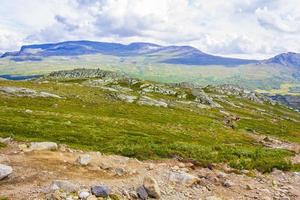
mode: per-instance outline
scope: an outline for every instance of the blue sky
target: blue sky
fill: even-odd
[[[93,40],[126,43],[142,41],[143,42],[152,42],[167,45],[191,45],[205,52],[221,55],[251,58],[265,58],[280,53],[289,51],[300,52],[300,0],[0,0],[0,52],[11,50],[17,50],[23,44],[54,42],[69,40]]]

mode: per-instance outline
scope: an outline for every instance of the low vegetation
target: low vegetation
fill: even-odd
[[[111,97],[111,92],[100,88],[84,84],[86,79],[67,81],[52,80],[44,81],[0,81],[0,86],[8,86],[23,87],[55,94],[63,98],[21,97],[0,93],[0,137],[9,136],[21,141],[52,141],[66,144],[72,147],[88,150],[97,150],[105,153],[119,154],[140,159],[157,159],[175,157],[193,160],[199,164],[205,166],[215,163],[225,162],[238,169],[257,169],[264,172],[268,172],[274,168],[289,170],[297,168],[286,159],[294,155],[291,151],[267,148],[250,137],[245,133],[253,132],[265,135],[270,135],[288,141],[300,143],[300,115],[280,105],[260,104],[234,96],[227,96],[227,100],[239,106],[234,107],[225,102],[215,100],[222,106],[223,113],[217,108],[200,108],[178,104],[171,105],[167,108],[129,103]],[[224,112],[228,112],[232,116],[237,116],[241,118],[231,126],[224,125]],[[138,87],[122,83],[122,87],[126,86],[132,88],[131,95],[139,95]],[[151,98],[163,98],[162,94],[150,94]],[[173,99],[172,95],[165,95],[166,102]]]

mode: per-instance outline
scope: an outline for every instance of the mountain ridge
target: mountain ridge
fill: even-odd
[[[43,57],[58,56],[76,56],[81,55],[96,54],[98,53],[107,55],[124,56],[150,55],[155,54],[161,54],[167,57],[161,61],[162,63],[173,64],[202,65],[235,65],[253,63],[258,62],[256,60],[233,58],[211,55],[203,52],[198,49],[191,46],[177,46],[173,45],[169,46],[163,46],[152,43],[136,42],[126,45],[118,43],[94,42],[96,41],[79,40],[81,41],[68,41],[56,43],[25,45],[21,47],[19,51],[7,52],[1,55],[0,58],[11,57],[10,59],[17,61],[40,61]]]

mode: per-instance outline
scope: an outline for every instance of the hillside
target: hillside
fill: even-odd
[[[41,75],[60,70],[68,70],[76,68],[100,68],[104,70],[111,70],[126,73],[133,77],[138,78],[167,83],[178,82],[190,82],[204,86],[208,85],[231,84],[237,85],[254,90],[264,90],[266,94],[269,90],[280,89],[283,85],[287,84],[291,85],[291,90],[300,85],[299,62],[299,54],[291,53],[282,54],[266,60],[247,60],[222,57],[208,54],[190,46],[164,46],[148,43],[134,43],[126,45],[115,43],[111,43],[84,41],[68,41],[59,43],[32,45],[23,46],[19,51],[4,53],[0,59],[0,75],[8,77],[12,75]]]
[[[199,195],[208,200],[212,198],[223,199],[236,197],[238,192],[240,198],[263,198],[267,196],[297,198],[298,193],[291,190],[282,193],[283,176],[290,181],[285,184],[298,189],[298,175],[292,171],[299,171],[300,167],[299,153],[300,149],[300,114],[283,106],[263,95],[234,85],[226,85],[199,87],[189,83],[173,83],[167,84],[133,78],[126,74],[98,69],[77,69],[53,72],[43,77],[26,81],[16,81],[0,80],[0,141],[7,144],[0,147],[0,161],[13,169],[0,165],[1,170],[8,171],[9,176],[0,181],[0,185],[3,191],[0,196],[13,198],[40,199],[75,199],[84,194],[90,195],[90,191],[95,194],[93,187],[101,182],[100,188],[113,199],[134,199],[147,194],[164,199],[199,199]],[[150,176],[151,188],[160,193],[144,192],[141,185],[145,176]],[[279,187],[271,186],[277,180]],[[268,188],[268,192],[261,192],[262,188]],[[262,175],[271,171],[271,175]],[[15,192],[16,188],[23,193]]]

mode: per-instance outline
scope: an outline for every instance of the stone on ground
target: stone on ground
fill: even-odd
[[[143,187],[145,186],[141,186],[139,187],[138,187],[136,191],[138,196],[141,200],[146,200],[148,198],[148,194],[145,188]]]
[[[7,177],[11,174],[12,174],[13,170],[12,167],[2,164],[0,164],[0,180],[1,180]]]
[[[180,172],[182,171],[178,172],[177,171],[175,172],[170,172],[169,179],[172,183],[173,182],[185,185],[190,186],[198,182],[199,182],[199,178],[193,175],[189,174],[185,172]]]
[[[97,197],[107,197],[109,196],[111,192],[109,188],[106,186],[102,185],[100,186],[92,186],[91,189],[92,194],[96,196]]]
[[[91,162],[92,159],[90,155],[86,154],[82,155],[80,155],[77,159],[76,161],[78,164],[86,166],[87,165]]]
[[[144,180],[143,185],[147,192],[149,196],[154,198],[159,199],[161,196],[160,188],[159,187],[155,179],[154,179],[150,177],[145,177]]]
[[[33,150],[38,150],[36,151],[43,150],[57,150],[58,146],[56,143],[52,142],[32,142],[30,145],[30,149]]]

